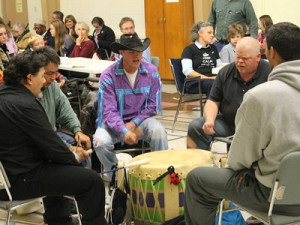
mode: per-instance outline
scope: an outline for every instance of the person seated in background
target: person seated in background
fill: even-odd
[[[43,38],[44,38],[45,44],[45,45],[49,46],[53,48],[55,48],[55,43],[54,38],[51,33],[49,28]],[[64,14],[60,11],[55,11],[52,13],[51,22],[58,21],[64,22],[63,21]]]
[[[28,42],[28,46],[29,46],[32,51],[33,49],[33,51],[45,46],[44,41],[42,36],[37,34],[33,34],[29,39]]]
[[[108,59],[110,58],[112,53],[111,50],[110,46],[115,40],[115,34],[113,30],[109,27],[105,25],[103,19],[99,17],[94,17],[91,22],[95,30],[93,31],[92,40],[94,40],[95,47],[96,51],[101,59]]]
[[[110,46],[114,52],[122,55],[122,59],[110,66],[101,74],[98,95],[98,108],[97,129],[93,138],[93,145],[96,153],[105,170],[110,170],[118,161],[113,151],[115,143],[123,141],[127,144],[132,145],[138,143],[138,138],[148,142],[152,151],[168,149],[167,132],[160,122],[153,118],[159,111],[161,99],[161,81],[157,70],[154,65],[142,61],[142,52],[150,46],[150,39],[146,38],[143,43],[135,32],[134,34],[125,34],[120,37],[120,43],[115,42]],[[111,173],[108,173],[108,179],[111,180]]]
[[[75,27],[76,33],[78,37],[76,40],[76,45],[75,45],[71,54],[70,57],[79,57],[92,58],[95,51],[94,44],[88,37],[89,31],[89,27],[86,23],[82,22],[78,22]]]
[[[6,44],[6,46],[8,50],[8,54],[11,58],[12,57],[18,52],[18,47],[16,45],[15,40],[12,33],[9,28],[5,23],[2,17],[0,17],[0,24],[4,25],[6,27],[6,31],[8,38]]]
[[[7,65],[9,61],[9,59],[8,50],[6,45],[8,38],[7,32],[6,30],[6,26],[2,24],[0,24],[0,70],[3,71]]]
[[[5,119],[0,120],[0,160],[4,167],[11,185],[10,191],[14,200],[21,200],[47,196],[44,200],[44,204],[47,211],[43,214],[45,223],[52,225],[62,224],[69,225],[73,224],[69,214],[62,214],[66,212],[61,207],[58,200],[66,195],[74,196],[78,203],[80,212],[82,216],[82,224],[101,224],[106,225],[106,221],[104,217],[105,193],[103,182],[97,173],[79,166],[74,154],[76,154],[80,161],[88,157],[88,153],[81,148],[76,149],[76,153],[71,152],[59,137],[55,133],[52,128],[42,106],[36,101],[36,97],[41,93],[41,89],[46,81],[44,77],[44,66],[49,64],[48,59],[42,54],[37,51],[26,50],[11,59],[4,73],[4,83],[0,85],[0,117]],[[7,201],[8,197],[3,189],[0,193],[0,199]],[[56,211],[52,218],[49,218],[48,211]]]
[[[123,17],[120,22],[119,24],[120,30],[122,33],[123,34],[131,34],[135,33],[135,26],[134,21],[132,18],[128,17]],[[151,63],[151,54],[150,47],[148,47],[143,53],[142,60],[146,62]],[[121,56],[120,54],[115,53],[115,59],[116,61],[120,60]]]
[[[220,59],[219,54],[215,46],[211,44],[214,36],[213,33],[213,27],[210,23],[206,22],[198,22],[193,25],[191,32],[191,38],[194,43],[186,47],[183,51],[181,56],[182,60],[182,70],[183,74],[187,77],[201,77],[201,89],[202,93],[206,93],[208,97],[216,75],[212,75],[212,68],[221,66],[222,63]],[[186,93],[198,93],[198,81],[194,81],[192,82],[188,82],[186,86]]]
[[[15,33],[16,39],[16,44],[18,48],[18,50],[25,50],[28,46],[28,41],[30,37],[33,34],[28,30],[30,29],[26,28],[25,24],[21,22],[16,22],[13,26],[13,32]]]
[[[68,35],[67,33],[64,25],[63,22],[56,20],[58,21],[51,22],[50,25],[50,32],[55,41],[55,49],[59,56],[69,57],[74,47],[75,43],[75,42],[72,36]]]
[[[53,11],[51,18],[52,23],[53,22],[55,21],[59,21],[63,22],[64,16],[63,12],[56,10],[57,11]]]
[[[68,34],[74,38],[75,40],[79,37],[78,36],[76,32],[75,27],[77,23],[77,22],[74,16],[72,15],[67,15],[65,18],[65,23],[66,29]]]
[[[294,105],[299,101],[300,95],[300,28],[292,23],[277,23],[266,30],[266,55],[270,63],[272,70],[268,77],[268,81],[251,89],[244,95],[244,99],[236,115],[236,132],[230,149],[226,168],[214,168],[200,167],[193,170],[187,176],[184,210],[186,225],[215,225],[215,218],[220,200],[226,199],[243,207],[264,213],[268,212],[270,204],[269,200],[271,192],[281,160],[290,152],[299,151],[300,114],[299,108]],[[277,214],[289,216],[300,216],[300,205],[281,205],[275,204],[272,211]]]
[[[243,99],[245,93],[252,88],[262,83],[266,82],[270,71],[270,66],[265,60],[261,60],[260,53],[259,42],[255,39],[251,37],[243,37],[238,43],[236,47],[235,63],[230,64],[220,70],[212,88],[211,93],[206,103],[204,110],[204,116],[193,120],[189,125],[187,137],[188,136],[187,148],[197,148],[207,150],[209,150],[213,136],[222,137],[232,136],[235,132],[235,124],[234,124],[236,113]]]
[[[259,17],[259,21],[258,26],[261,31],[258,34],[258,40],[260,43],[260,49],[262,56],[263,59],[266,59],[265,50],[265,40],[266,38],[265,33],[266,29],[272,25],[273,25],[273,23],[272,18],[268,15],[261,15],[263,16]]]
[[[42,19],[36,19],[34,23],[34,27],[33,29],[35,30],[36,34],[40,35],[44,38],[45,35],[47,31],[46,26],[46,21]]]
[[[30,37],[29,42],[29,46],[32,51],[33,49],[33,51],[45,46],[43,38],[39,35],[34,34]],[[67,80],[67,78],[60,73],[58,72],[56,72],[56,76],[55,79],[60,89],[63,86]]]
[[[232,24],[228,26],[227,38],[229,42],[229,43],[223,47],[220,53],[220,56],[222,63],[231,63],[235,61],[235,49],[238,42],[244,35],[243,27],[239,24]]]

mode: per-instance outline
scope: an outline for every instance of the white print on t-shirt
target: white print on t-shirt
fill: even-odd
[[[206,67],[204,66],[211,67],[212,63],[213,65],[213,60],[211,59],[211,55],[209,55],[209,54],[205,52],[206,53],[203,53],[202,61],[199,67],[199,68],[202,67]]]

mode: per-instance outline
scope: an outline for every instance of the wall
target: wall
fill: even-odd
[[[60,0],[61,11],[66,15],[70,14],[74,15],[77,21],[84,21],[90,25],[90,34],[94,29],[91,24],[92,17],[98,16],[102,18],[107,26],[111,27],[114,31],[118,38],[121,34],[121,33],[118,25],[122,17],[128,16],[133,18],[135,22],[136,27],[136,31],[142,39],[145,37],[145,29],[144,6],[144,1],[142,0],[105,0]]]
[[[283,22],[287,22],[285,21],[291,22],[299,26],[300,26],[300,20],[298,15],[299,11],[299,0],[289,0],[285,2],[281,0],[250,0],[253,6],[255,11],[258,18],[262,15],[267,14],[272,17],[274,23]],[[194,0],[194,15],[195,21],[206,21],[208,18],[212,0]]]
[[[39,0],[27,0],[28,5],[29,25],[29,29],[33,32],[34,32],[33,27],[35,20],[38,19],[43,18],[42,14],[41,5],[41,1]]]
[[[271,16],[273,20],[274,23],[283,22],[291,22],[299,26],[300,26],[299,11],[299,0],[290,0],[286,1],[278,0],[250,0],[252,3],[255,11],[258,18],[262,15],[267,14]]]
[[[89,24],[94,16],[99,16],[103,18],[106,24],[114,30],[117,36],[120,36],[118,24],[121,18],[125,16],[130,16],[135,20],[137,32],[142,39],[145,35],[144,1],[142,0],[88,0],[60,0],[60,9],[65,15],[72,14],[75,16],[78,21],[81,20],[87,22],[93,31],[93,27]],[[300,24],[300,20],[298,15],[299,7],[299,0],[291,0],[287,1],[277,0],[250,0],[252,3],[257,16],[258,17],[264,14],[269,14],[273,19],[274,23],[285,21],[288,21],[294,23],[299,26]],[[41,4],[41,0],[28,0],[29,26],[32,30],[34,18],[41,18],[41,9],[39,8]],[[208,12],[204,13],[202,7],[204,3],[205,8],[210,8],[209,0],[194,0],[195,12],[195,21],[207,18]]]
[[[212,2],[214,0],[193,0],[194,10],[194,22],[201,21],[207,21],[209,16],[210,11]]]

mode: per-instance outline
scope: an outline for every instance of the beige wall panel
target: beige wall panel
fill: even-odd
[[[213,0],[193,0],[194,6],[194,20],[195,22],[200,21],[208,21],[209,13],[210,13],[211,5]]]
[[[279,0],[251,0],[252,3],[255,11],[258,18],[262,15],[267,14],[271,16],[273,20],[274,23],[283,22],[291,22],[299,26],[300,25],[299,12],[299,0],[289,0],[285,1]]]
[[[145,37],[145,25],[144,0],[102,0],[60,0],[61,11],[66,15],[70,14],[74,15],[77,21],[83,21],[87,23],[90,27],[91,33],[94,29],[91,24],[92,17],[98,16],[102,18],[107,26],[111,27],[114,31],[118,38],[121,34],[121,33],[118,25],[122,17],[128,16],[133,18],[135,22],[136,27],[136,31],[141,38]]]
[[[12,26],[16,21],[18,21],[22,22],[26,25],[29,22],[28,17],[28,7],[27,0],[9,0],[11,1],[6,1],[5,9],[4,9],[6,12],[6,22],[10,22]]]

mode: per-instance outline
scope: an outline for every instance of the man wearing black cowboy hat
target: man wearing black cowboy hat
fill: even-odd
[[[123,34],[130,34],[135,33],[135,24],[133,19],[129,17],[123,17],[120,22],[119,25],[120,30],[122,33]],[[148,62],[151,63],[151,54],[150,47],[149,47],[143,51],[142,57],[142,61]],[[115,54],[115,60],[117,61],[121,59],[121,55],[119,54]]]
[[[93,140],[96,153],[104,167],[105,170],[110,170],[118,161],[113,151],[114,143],[122,141],[130,145],[136,144],[139,138],[149,142],[152,151],[168,149],[167,133],[162,124],[153,118],[158,112],[160,108],[161,94],[161,81],[156,67],[149,63],[142,61],[142,52],[150,46],[150,39],[146,38],[143,44],[137,34],[125,34],[121,36],[120,43],[114,42],[111,46],[112,51],[121,54],[122,58],[104,71],[101,75],[98,96],[98,112],[97,129]]]

